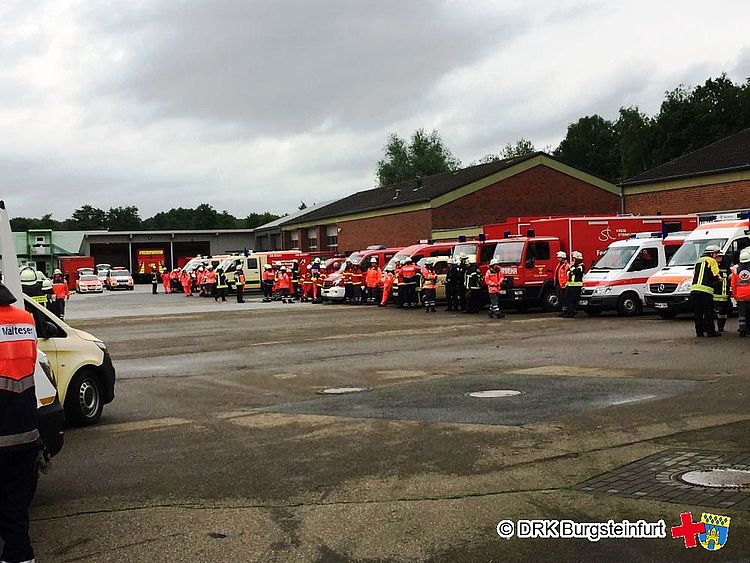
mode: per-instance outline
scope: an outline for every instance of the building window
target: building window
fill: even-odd
[[[291,249],[297,250],[300,249],[300,232],[299,230],[295,230],[290,233],[291,241]]]
[[[309,251],[317,250],[318,246],[317,228],[312,228],[307,230],[307,246]]]
[[[332,248],[334,249],[338,247],[338,229],[336,225],[326,227],[326,243],[328,248]]]

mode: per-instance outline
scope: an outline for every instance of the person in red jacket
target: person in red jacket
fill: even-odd
[[[214,296],[216,285],[216,273],[214,270],[212,265],[209,265],[205,273],[204,272],[204,277],[205,297],[210,297]]]
[[[425,265],[421,273],[423,300],[426,313],[432,312],[436,312],[436,298],[437,276],[434,270],[434,261],[431,259],[426,259]]]
[[[366,290],[366,304],[371,305],[376,303],[377,297],[377,291],[380,285],[382,277],[382,273],[378,265],[377,257],[372,257],[370,260],[370,264],[365,274],[364,279]]]
[[[311,296],[313,291],[312,265],[308,264],[304,269],[304,271],[301,275],[302,294],[300,300],[303,302],[309,302]]]
[[[498,319],[505,317],[500,308],[499,299],[504,280],[504,275],[500,270],[499,261],[496,259],[492,259],[489,267],[485,275],[484,281],[489,293],[490,301],[489,317],[493,319],[493,315]]]
[[[164,268],[161,274],[162,284],[164,288],[165,294],[167,294],[171,293],[170,278],[170,273],[165,269]]]
[[[62,273],[60,269],[55,269],[52,281],[52,289],[54,298],[49,309],[61,319],[64,319],[65,313],[65,305],[70,296],[70,291],[67,281]]]
[[[271,264],[267,264],[264,266],[264,270],[261,276],[261,281],[263,293],[263,302],[270,302],[273,297],[273,288],[275,281],[275,276]]]
[[[399,274],[399,297],[401,297],[401,292],[404,291],[403,304],[403,308],[415,308],[417,305],[416,286],[418,274],[418,267],[414,265],[411,258],[407,257],[404,261],[404,264],[401,268]]]
[[[384,307],[386,306],[391,295],[392,290],[394,283],[395,279],[394,269],[386,268],[383,273],[383,287],[381,301],[378,307]]]
[[[185,297],[191,297],[192,295],[193,273],[189,272],[187,268],[183,268],[183,269],[180,275],[180,281],[184,291]]]
[[[558,262],[554,274],[554,286],[558,301],[561,305],[561,312],[560,316],[564,316],[567,311],[567,304],[566,288],[568,277],[569,261],[568,263],[567,254],[563,251],[559,251],[557,254]]]
[[[323,303],[323,293],[322,293],[324,284],[327,277],[326,268],[324,264],[320,264],[317,273],[317,277],[315,277],[314,285],[313,289],[314,295],[314,303]]]
[[[277,287],[282,303],[291,303],[294,301],[291,297],[292,284],[290,276],[288,274],[285,266],[281,266],[277,278]]]
[[[739,321],[739,326],[738,331],[740,337],[748,337],[748,316],[750,313],[750,248],[744,248],[739,255],[739,263],[732,270],[730,281],[731,289],[731,294],[737,302],[737,306]]]

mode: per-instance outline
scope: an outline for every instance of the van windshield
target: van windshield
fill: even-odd
[[[709,245],[715,245],[723,249],[727,241],[725,237],[712,239],[686,240],[673,256],[668,265],[669,267],[682,266],[693,266],[703,254],[705,248]]]
[[[513,242],[501,242],[497,244],[494,253],[493,258],[498,260],[500,264],[507,265],[516,265],[520,264],[525,242],[521,241],[517,241]]]
[[[630,262],[633,256],[638,250],[640,246],[614,246],[607,249],[602,257],[597,262],[592,269],[607,270],[618,270],[625,269]]]
[[[460,258],[463,253],[467,256],[472,256],[476,257],[477,253],[477,244],[459,244],[454,247],[452,257],[455,259]]]
[[[222,269],[225,272],[230,271],[234,271],[236,268],[236,262],[239,260],[236,258],[226,258],[219,263],[218,267]]]
[[[395,254],[397,255],[393,256],[386,266],[386,269],[391,268],[389,269],[394,269],[395,267],[396,262],[400,262],[402,265],[406,258],[408,258],[411,256],[404,254]]]
[[[364,254],[357,252],[355,252],[350,255],[349,255],[348,259],[352,264],[359,265],[362,261],[364,257]]]

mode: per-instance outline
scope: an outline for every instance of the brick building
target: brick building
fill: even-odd
[[[621,186],[623,194],[625,212],[639,214],[674,214],[740,210],[750,208],[750,128],[706,146],[622,182]]]
[[[356,193],[323,206],[281,225],[283,249],[298,248],[307,251],[326,251],[349,252],[374,244],[405,246],[426,238],[437,238],[441,231],[461,229],[503,221],[506,217],[581,214],[615,214],[621,209],[620,189],[601,179],[569,166],[544,153],[538,152],[526,156],[480,165]]]

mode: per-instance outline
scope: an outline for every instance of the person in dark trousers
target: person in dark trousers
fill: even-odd
[[[226,297],[228,292],[228,283],[226,275],[220,266],[216,271],[216,292],[214,296],[216,302],[220,299],[223,303],[227,301]]]
[[[554,287],[561,309],[561,313],[559,316],[564,317],[567,310],[567,303],[566,288],[568,277],[568,273],[569,264],[566,253],[560,250],[557,254],[558,262],[554,274]]]
[[[713,297],[714,307],[714,314],[716,318],[717,329],[719,333],[723,334],[729,314],[732,309],[732,305],[730,291],[729,276],[727,271],[722,270],[720,265],[720,270],[719,279],[717,283]],[[721,265],[724,256],[720,252],[717,256],[717,263]]]
[[[457,290],[458,272],[456,260],[449,260],[449,265],[446,272],[445,285],[447,305],[445,311],[457,311],[458,309]]]
[[[432,312],[436,312],[436,299],[437,275],[435,272],[435,267],[434,260],[430,258],[425,260],[425,265],[423,270],[421,273],[422,299],[426,314],[427,313]]]
[[[500,307],[500,295],[503,290],[505,278],[500,268],[498,259],[493,258],[485,275],[484,282],[489,294],[490,302],[489,318],[495,318],[499,319],[505,316]]]
[[[702,257],[698,259],[694,271],[693,282],[690,288],[690,294],[693,301],[694,311],[695,332],[697,337],[716,337],[721,336],[714,324],[714,305],[713,296],[720,279],[720,272],[716,258],[721,249],[716,245],[707,245]]]
[[[244,295],[245,277],[244,272],[241,265],[237,265],[234,278],[237,295],[237,303],[244,303]]]
[[[158,284],[161,282],[160,275],[156,268],[157,267],[152,267],[150,276],[152,287],[152,294],[156,296],[157,292]]]
[[[35,323],[32,315],[23,309],[12,305],[17,300],[4,285],[0,284],[0,324],[4,328],[0,333],[0,537],[4,543],[0,560],[8,563],[33,562],[34,554],[29,535],[29,509],[35,489],[37,458],[42,448],[37,421],[37,406],[34,383],[34,374],[37,356]]]
[[[571,262],[568,269],[568,279],[565,290],[567,301],[567,306],[562,318],[572,318],[576,316],[583,283],[583,278],[585,271],[582,254],[577,251],[571,252]]]
[[[457,269],[456,290],[456,297],[458,305],[458,311],[466,311],[467,292],[465,286],[465,278],[466,272],[469,266],[469,258],[465,253],[461,253]]]
[[[464,313],[473,314],[479,313],[481,305],[481,299],[482,279],[481,272],[476,263],[475,259],[471,258],[464,277],[465,278],[464,285],[466,293],[466,304]]]

